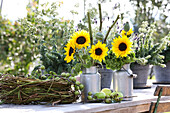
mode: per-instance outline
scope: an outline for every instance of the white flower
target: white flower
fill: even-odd
[[[148,22],[147,21],[143,21],[141,26],[142,28],[146,28],[148,26]]]
[[[24,54],[24,58],[25,57],[28,55]]]
[[[9,57],[9,60],[12,60],[12,57]]]
[[[15,56],[18,56],[18,53],[14,53]]]
[[[142,27],[143,28],[139,28],[139,32],[142,33],[146,33],[147,31],[147,29]]]
[[[144,33],[140,33],[139,36],[140,37],[144,37],[145,36]]]

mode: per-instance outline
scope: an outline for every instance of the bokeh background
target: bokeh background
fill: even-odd
[[[80,29],[88,29],[86,12],[90,10],[92,25],[94,32],[99,24],[98,7],[98,3],[101,3],[102,8],[103,24],[103,32],[105,32],[119,14],[121,17],[117,24],[110,34],[110,38],[112,38],[114,33],[120,31],[122,27],[125,22],[129,22],[131,27],[135,31],[134,34],[138,33],[138,29],[143,21],[148,21],[149,25],[155,22],[157,30],[154,34],[154,39],[155,43],[167,35],[170,29],[170,0],[1,0],[0,25],[0,65],[0,72],[5,73],[10,73],[16,75],[23,75],[28,74],[32,71],[34,66],[39,65],[46,60],[41,58],[43,54],[48,54],[49,51],[55,48],[58,53],[62,55],[64,51],[63,50],[64,45],[68,40],[71,33]],[[55,65],[61,65],[61,62],[59,63]]]

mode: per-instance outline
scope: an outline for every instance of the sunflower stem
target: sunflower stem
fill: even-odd
[[[106,43],[106,40],[111,30],[118,20],[120,18],[119,15],[118,15],[116,19],[112,25],[111,26],[110,28],[109,26],[109,30],[108,30],[104,40],[104,43]]]
[[[99,14],[100,22],[99,31],[103,30],[102,29],[102,15],[101,8],[101,4],[100,3],[98,4],[99,8]]]
[[[84,63],[82,57],[80,57],[80,55],[76,52],[75,55],[77,53],[77,57],[79,58],[80,62]]]
[[[91,43],[91,48],[93,44],[93,42],[92,32],[91,25],[90,14],[91,13],[87,12],[88,20],[89,30]]]
[[[82,54],[86,54],[86,50],[84,48],[82,52],[84,53]],[[86,60],[82,59],[84,64],[86,64]]]

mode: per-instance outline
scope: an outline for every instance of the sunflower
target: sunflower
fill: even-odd
[[[76,46],[79,50],[80,49],[84,47],[87,48],[85,47],[89,46],[90,40],[90,36],[88,32],[84,30],[80,30],[82,31],[78,31],[76,32],[71,36],[73,40],[73,42]]]
[[[126,57],[129,53],[130,55],[130,53],[132,50],[131,51],[132,43],[126,35],[124,35],[124,37],[123,35],[121,39],[120,35],[118,38],[113,39],[112,46],[113,44],[112,48],[113,54],[114,52],[116,56],[119,57],[119,56],[122,57]]]
[[[66,56],[64,60],[67,61],[68,64],[71,60],[75,59],[73,57],[73,56],[75,52],[75,46],[72,41],[71,39],[67,44],[65,48],[64,48],[66,52],[64,53]]]
[[[108,48],[107,49],[106,44],[102,44],[99,40],[98,43],[96,45],[92,45],[92,47],[89,52],[90,53],[92,54],[90,55],[93,59],[98,60],[101,62],[103,60],[105,60],[105,56],[107,56]]]
[[[131,29],[127,32],[123,30],[122,31],[121,33],[122,35],[123,36],[127,35],[125,36],[130,37],[133,32],[131,27]]]

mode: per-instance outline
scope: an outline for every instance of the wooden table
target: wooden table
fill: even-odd
[[[58,105],[54,107],[49,106],[45,105],[16,105],[6,104],[0,105],[0,113],[9,113],[7,112],[16,113],[56,113],[89,113],[93,112],[104,113],[132,113],[143,112],[147,112],[149,109],[151,101],[156,101],[157,97],[154,97],[153,94],[155,90],[156,85],[153,85],[151,88],[147,89],[134,89],[133,94],[135,96],[137,96],[138,97],[134,97],[132,101],[123,101],[120,103],[113,103],[109,104],[101,103],[85,103],[87,104],[78,103],[70,104]],[[170,96],[165,96],[167,97],[161,97],[161,100],[170,100]]]

